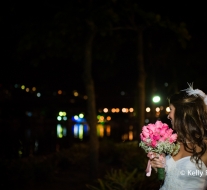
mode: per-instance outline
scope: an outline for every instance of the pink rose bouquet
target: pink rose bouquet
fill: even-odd
[[[140,147],[144,149],[147,154],[148,152],[148,157],[154,152],[162,156],[163,152],[165,154],[170,154],[175,155],[178,153],[179,149],[179,144],[176,144],[177,134],[173,134],[173,130],[165,123],[163,123],[160,121],[156,121],[156,123],[154,124],[148,124],[147,126],[143,126],[142,131],[141,135],[140,133],[141,141],[139,144]],[[158,178],[161,180],[165,179],[164,178],[164,168],[158,168]],[[147,176],[150,176],[151,172],[151,166],[149,160],[148,163],[147,172]]]

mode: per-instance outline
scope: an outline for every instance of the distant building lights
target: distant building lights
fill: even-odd
[[[151,110],[148,106],[146,109],[146,112],[150,112]]]
[[[36,91],[36,87],[32,87],[32,91]]]
[[[79,116],[79,118],[84,118],[84,114],[80,113]]]
[[[108,120],[106,121],[108,121],[112,120],[111,119],[110,115],[109,117],[108,115],[106,119]]]
[[[156,110],[156,112],[160,112],[160,108],[158,107],[154,110]]]
[[[24,90],[25,88],[24,84],[23,86],[22,84],[21,89]]]
[[[112,108],[111,112],[114,113],[116,112],[116,109],[114,108]]]
[[[165,84],[164,82],[164,86],[167,87],[168,85],[167,81]]]
[[[158,96],[154,96],[152,100],[153,100],[154,103],[156,103],[160,102],[160,97]]]
[[[129,108],[129,112],[133,112],[135,110],[133,108]]]
[[[99,121],[100,122],[104,122],[104,116],[100,116]]]
[[[59,115],[57,118],[58,121],[61,121],[62,119],[61,115],[60,117]]]
[[[20,86],[17,84],[15,84],[14,87],[17,88]]]
[[[122,108],[122,112],[125,113],[126,112],[126,108]]]
[[[107,113],[108,111],[107,107],[106,109],[105,107],[103,110],[104,113]]]
[[[79,95],[77,91],[74,91],[73,93],[76,98],[78,95]]]
[[[66,121],[67,119],[66,115],[65,117],[64,115],[63,120]]]
[[[66,112],[62,112],[62,115],[65,116],[68,114]]]
[[[63,116],[63,112],[61,110],[59,113],[59,116]]]
[[[119,113],[120,109],[118,108],[116,108],[116,112]]]
[[[25,92],[29,92],[29,88],[24,89],[27,91]]]
[[[145,123],[149,123],[149,119],[145,119]]]
[[[41,93],[37,93],[37,97],[41,97]]]
[[[89,98],[85,95],[84,94],[83,99],[87,100]]]
[[[166,109],[166,112],[170,112],[170,108],[168,106]]]
[[[74,117],[75,120],[78,120],[79,118],[76,114]]]
[[[58,90],[58,94],[61,95],[62,94],[62,90]]]

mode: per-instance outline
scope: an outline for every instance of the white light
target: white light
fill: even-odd
[[[85,115],[81,113],[80,115],[79,113],[79,118],[83,118],[84,116]]]
[[[146,108],[146,112],[150,112],[151,109],[148,107]]]
[[[170,112],[170,108],[168,106],[166,109],[167,112]]]
[[[159,112],[160,110],[160,108],[158,106],[155,110],[157,111],[155,112]]]
[[[78,120],[79,117],[76,115],[74,117],[75,120]]]
[[[158,96],[154,96],[153,98],[153,102],[156,103],[158,103],[160,101],[160,97]]]
[[[122,108],[122,112],[125,113],[126,112],[126,108]]]
[[[107,107],[106,109],[105,107],[103,110],[104,113],[107,113],[108,111]]]
[[[41,93],[37,93],[37,97],[40,97],[41,95]]]
[[[62,119],[61,116],[58,116],[57,119],[59,121],[63,120]]]
[[[66,115],[65,117],[64,115],[63,120],[66,121],[67,119]]]

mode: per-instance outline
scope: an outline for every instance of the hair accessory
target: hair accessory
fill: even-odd
[[[198,95],[202,97],[203,99],[205,104],[207,105],[207,95],[202,91],[198,89],[195,89],[194,91],[193,87],[193,83],[189,84],[191,83],[187,83],[189,87],[190,88],[188,88],[181,91],[186,91],[186,92],[188,96],[194,95],[192,96],[198,97]]]

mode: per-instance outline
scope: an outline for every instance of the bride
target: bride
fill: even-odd
[[[169,100],[170,108],[170,112],[167,118],[171,120],[173,129],[177,132],[178,137],[177,140],[180,145],[180,150],[176,156],[167,155],[164,162],[156,157],[150,159],[151,166],[155,169],[164,167],[166,173],[164,183],[160,190],[186,190],[190,189],[195,190],[205,190],[207,187],[207,121],[207,95],[198,89],[194,90],[192,85],[188,84],[189,88],[183,91],[178,94],[174,94]]]

